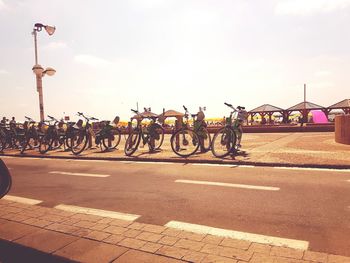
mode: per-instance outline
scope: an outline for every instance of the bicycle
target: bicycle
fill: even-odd
[[[44,154],[50,150],[55,150],[62,147],[62,144],[66,149],[66,134],[60,130],[59,126],[60,122],[55,118],[49,115],[48,116],[49,120],[44,121],[41,126],[41,129],[44,133],[40,140],[39,147],[39,153]],[[54,122],[54,124],[50,123]],[[48,125],[45,124],[48,123]]]
[[[117,125],[119,121],[119,117],[116,117],[113,122],[115,126],[111,126],[110,121],[104,121],[100,122],[100,129],[101,130],[96,133],[95,144],[99,146],[100,146],[102,152],[105,151],[116,149],[120,142],[121,138],[121,130],[117,127],[116,126]]]
[[[211,137],[206,127],[204,120],[204,114],[200,111],[201,114],[197,113],[198,114],[191,114],[193,121],[193,130],[189,124],[189,116],[190,114],[187,108],[183,106],[185,113],[184,117],[186,121],[182,122],[182,126],[173,133],[170,140],[172,149],[174,153],[182,157],[188,157],[192,155],[197,152],[200,147],[201,153],[210,150],[211,144]],[[201,115],[200,118],[197,117]]]
[[[25,141],[25,130],[22,126],[22,128],[18,125],[5,122],[9,120],[5,119],[0,124],[0,152],[4,150],[9,148],[16,149],[21,149],[21,148]]]
[[[78,116],[82,117],[86,120],[86,124],[84,128],[83,125],[83,121],[80,119],[74,126],[73,124],[73,129],[74,129],[70,138],[70,142],[71,150],[74,155],[77,155],[84,151],[88,144],[88,142],[91,143],[91,137],[94,136],[90,121],[94,120],[98,120],[97,118],[84,116],[86,115],[82,114],[84,113],[78,112]]]
[[[0,159],[0,199],[8,193],[11,188],[12,182],[11,174],[10,173],[7,167],[4,162]]]
[[[233,110],[230,112],[230,116],[225,120],[225,126],[219,129],[215,134],[213,138],[211,148],[212,152],[215,157],[221,158],[225,157],[230,154],[234,154],[240,147],[240,143],[242,134],[241,122],[244,120],[245,108],[246,107],[238,106],[236,110],[232,105],[225,102],[224,104]]]
[[[23,154],[25,150],[29,150],[31,149],[38,148],[39,146],[39,141],[40,139],[37,127],[35,127],[36,122],[32,119],[29,117],[25,116],[25,118],[28,120],[23,124],[24,130],[24,137],[22,141],[20,141],[20,153]]]
[[[149,152],[153,152],[159,150],[164,140],[164,130],[160,124],[156,123],[158,116],[148,115],[143,115],[136,110],[131,109],[131,111],[135,113],[137,117],[137,125],[131,132],[127,138],[125,144],[124,151],[127,156],[130,156],[137,150],[142,138],[143,148],[147,143],[149,150]],[[148,126],[142,127],[142,119],[150,119],[151,121]]]

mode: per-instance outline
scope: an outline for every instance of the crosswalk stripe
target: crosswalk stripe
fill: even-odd
[[[133,221],[140,217],[140,215],[131,214],[118,212],[106,210],[97,209],[84,207],[69,205],[61,204],[54,207],[54,208],[66,211],[80,213],[86,214],[95,215],[103,217],[107,217],[117,219],[125,220],[129,221]]]
[[[200,234],[208,234],[222,237],[226,237],[236,239],[249,241],[258,243],[267,244],[292,248],[297,249],[307,250],[309,245],[308,241],[299,240],[283,238],[263,235],[250,233],[218,228],[202,225],[188,223],[177,221],[171,221],[164,225],[166,227],[187,231]]]

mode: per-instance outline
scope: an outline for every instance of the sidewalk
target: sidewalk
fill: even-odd
[[[350,169],[350,145],[339,144],[334,141],[334,132],[323,132],[315,133],[308,132],[306,133],[254,133],[244,134],[242,142],[243,147],[238,156],[221,159],[215,158],[211,152],[193,155],[188,158],[182,158],[173,153],[170,146],[170,135],[166,135],[162,147],[162,151],[154,153],[149,153],[147,146],[138,149],[132,157],[125,157],[124,150],[125,139],[123,135],[117,150],[109,152],[100,153],[100,149],[91,149],[84,151],[80,156],[75,156],[69,151],[65,152],[62,150],[52,151],[46,154],[42,155],[36,150],[27,151],[23,156],[34,157],[73,158],[85,159],[120,160],[155,161],[180,162],[223,163],[253,165],[272,166],[289,166],[306,167]],[[4,155],[10,155],[21,156],[18,150],[5,150]]]
[[[98,263],[105,262],[142,262],[146,263],[161,262],[221,262],[242,263],[246,262],[255,263],[312,263],[316,262],[325,263],[350,263],[350,257],[347,257],[316,252],[262,244],[205,234],[198,234],[166,227],[80,213],[67,212],[53,208],[48,208],[36,205],[29,205],[6,200],[0,200],[0,239],[9,243],[31,248],[64,260],[83,262],[94,262]]]

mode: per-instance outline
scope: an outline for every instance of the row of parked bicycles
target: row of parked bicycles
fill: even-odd
[[[112,121],[104,121],[98,122],[98,126],[91,124],[97,122],[97,118],[87,116],[83,113],[79,112],[76,114],[81,118],[75,123],[68,123],[50,116],[45,121],[37,123],[33,119],[26,117],[26,121],[21,125],[2,122],[0,128],[0,152],[10,149],[18,149],[22,155],[25,151],[38,149],[41,154],[45,154],[49,151],[60,149],[67,151],[71,151],[74,155],[79,155],[86,149],[98,147],[103,151],[110,151],[116,149],[120,143],[123,135],[125,139],[124,151],[126,156],[131,156],[136,152],[138,148],[147,146],[150,152],[155,152],[160,151],[164,141],[165,130],[163,127],[164,116],[142,113],[132,110],[136,114],[134,118],[138,122],[133,127],[123,130],[118,126],[119,116]],[[230,154],[234,154],[240,146],[240,142],[242,134],[241,124],[244,119],[244,107],[239,106],[235,108],[231,104],[225,103],[231,110],[229,117],[226,118],[225,125],[215,132],[213,136],[209,133],[206,125],[204,113],[201,111],[196,114],[190,114],[187,107],[183,106],[185,113],[182,121],[171,132],[170,143],[172,151],[179,156],[184,157],[188,157],[199,152],[207,152],[211,150],[214,156],[222,158]],[[144,119],[148,119],[147,124],[142,123]]]

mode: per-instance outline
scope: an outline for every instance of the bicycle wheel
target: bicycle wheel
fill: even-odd
[[[212,152],[215,157],[222,158],[230,154],[234,148],[236,144],[237,137],[235,132],[231,128],[225,127],[223,127],[217,131],[213,138],[211,148]]]
[[[111,132],[111,134],[104,138],[103,138],[102,142],[104,147],[109,150],[114,149],[119,145],[121,138],[121,133],[119,129],[113,129],[109,132]]]
[[[141,139],[141,135],[138,129],[136,129],[132,131],[132,132],[128,137],[125,144],[124,151],[127,156],[131,156],[137,149],[139,145]]]
[[[71,138],[71,150],[74,155],[77,155],[84,151],[87,145],[88,141],[88,136],[87,136],[85,131],[77,131]]]
[[[39,147],[39,143],[38,139],[32,137],[31,136],[27,142],[27,149],[25,150],[34,150],[34,149]]]
[[[12,183],[11,175],[10,175],[9,171],[4,162],[0,159],[0,199],[8,193],[11,187]]]
[[[56,137],[56,138],[52,140],[51,148],[52,150],[56,150],[62,147],[63,143],[65,142],[58,137]]]
[[[33,149],[38,148],[40,143],[39,138],[38,136],[34,137],[31,137],[29,141],[28,140],[28,145],[30,149]]]
[[[202,128],[199,134],[202,145],[201,146],[201,150],[202,152],[206,152],[210,150],[211,148],[211,142],[212,144],[211,136],[207,129],[206,128]]]
[[[5,148],[5,143],[3,139],[4,138],[0,138],[0,152],[4,152],[3,151]]]
[[[23,138],[19,141],[19,145],[20,153],[23,154],[27,148],[29,148],[28,144],[29,140],[30,139],[25,137]]]
[[[149,130],[150,130],[150,140],[153,140],[154,142],[152,146],[153,150],[158,150],[162,146],[164,139],[164,129],[159,124],[155,123],[153,124],[152,124]]]
[[[198,149],[200,143],[199,142],[199,138],[197,134],[197,133],[192,130],[188,129],[180,129],[173,134],[170,141],[171,141],[171,147],[175,154],[176,154],[182,157],[187,157],[195,153]]]
[[[42,154],[44,154],[49,151],[53,142],[53,141],[50,137],[52,136],[46,135],[44,136],[40,139],[39,146],[39,152]]]

